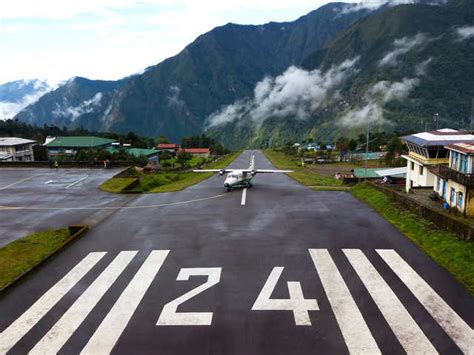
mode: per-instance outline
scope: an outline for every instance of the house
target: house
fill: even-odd
[[[193,156],[195,157],[199,157],[206,158],[206,159],[210,157],[210,149],[208,148],[184,148],[179,151],[183,151],[189,153]]]
[[[474,142],[472,143],[455,143],[445,146],[449,153],[449,166],[440,166],[431,170],[435,175],[434,191],[438,193],[446,204],[451,207],[457,209],[465,215],[474,216]]]
[[[65,136],[63,137],[56,137],[53,139],[47,139],[47,143],[44,144],[48,151],[49,157],[53,159],[58,156],[66,156],[73,157],[77,154],[79,150],[84,149],[106,149],[112,146],[112,144],[116,142],[116,140],[93,136]]]
[[[36,141],[32,140],[14,137],[0,137],[0,162],[5,162],[34,161],[33,146],[36,145]]]
[[[415,187],[433,187],[435,183],[435,175],[428,169],[438,165],[447,165],[449,162],[449,154],[448,150],[445,146],[450,144],[463,143],[474,143],[474,135],[450,129],[442,129],[434,131],[418,133],[400,138],[407,146],[409,151],[408,155],[402,155],[403,158],[407,160],[407,165],[406,190],[408,192]]]
[[[159,145],[158,143],[157,150],[160,152],[167,151],[171,153],[175,153],[176,154],[180,148],[180,146],[179,144],[167,143],[160,143]]]

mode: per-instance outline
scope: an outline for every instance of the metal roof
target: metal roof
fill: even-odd
[[[474,154],[474,144],[462,143],[456,143],[454,144],[450,144],[445,147],[446,148],[452,150],[453,150],[466,154]]]
[[[116,142],[116,140],[99,137],[93,136],[67,136],[63,137],[57,137],[53,140],[45,145],[48,147],[74,148],[87,148],[99,147],[111,144],[111,143]]]
[[[406,166],[404,167],[394,168],[379,170],[375,171],[376,174],[381,177],[387,176],[398,177],[406,177],[407,172],[407,168]]]
[[[454,143],[474,143],[474,135],[463,132],[458,131],[451,129],[441,129],[436,131],[426,132],[417,133],[412,135],[402,137],[401,139],[406,142],[409,143],[424,147],[437,146],[443,146]]]
[[[15,137],[0,137],[0,146],[12,146],[26,144],[33,144],[37,142],[33,140],[32,140]]]

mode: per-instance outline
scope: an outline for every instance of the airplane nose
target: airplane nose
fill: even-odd
[[[226,183],[225,182],[224,187],[229,187],[229,185],[230,184]]]

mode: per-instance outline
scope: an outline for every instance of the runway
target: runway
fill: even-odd
[[[129,197],[97,194],[96,198],[88,201],[83,193],[77,198],[62,198],[89,181],[88,177],[58,194],[56,199],[36,201],[26,190],[23,183],[4,189],[0,194],[17,189],[24,195],[0,203],[17,209],[0,209],[2,235],[15,229],[15,218],[25,220],[34,216],[40,225],[56,223],[66,215],[70,224],[104,211],[73,208],[109,207],[107,216],[99,221],[90,232],[0,296],[0,354],[44,353],[123,354],[135,353],[186,354],[220,354],[407,353],[468,353],[474,349],[474,300],[462,286],[380,216],[346,192],[314,192],[282,174],[263,174],[255,176],[253,188],[226,193],[223,187],[224,177],[215,176],[180,192]],[[230,165],[235,168],[248,166],[250,152],[246,151]],[[257,168],[272,169],[271,163],[257,150],[256,162]],[[6,180],[3,187],[15,182]]]

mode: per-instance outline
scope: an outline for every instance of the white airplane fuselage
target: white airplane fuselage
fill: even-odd
[[[233,170],[232,172],[228,173],[224,182],[224,187],[228,189],[229,190],[233,188],[242,187],[251,187],[252,185],[251,180],[252,182],[253,175],[252,173],[240,170]]]

